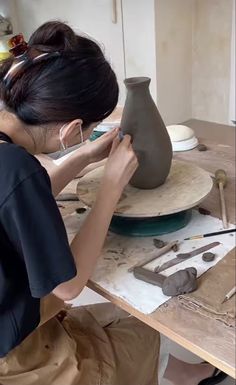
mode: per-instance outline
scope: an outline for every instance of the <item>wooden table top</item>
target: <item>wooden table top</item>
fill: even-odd
[[[236,378],[235,330],[225,326],[220,322],[211,319],[199,314],[183,308],[178,302],[176,298],[173,298],[163,305],[156,311],[148,315],[141,313],[119,298],[111,294],[91,281],[89,281],[88,286],[95,291],[117,305],[163,334],[180,345],[223,371],[232,377]],[[229,180],[225,191],[226,203],[229,221],[235,224],[235,128],[221,125],[193,120],[186,122],[190,127],[194,128],[196,135],[201,143],[207,144],[208,150],[204,152],[200,152],[196,149],[190,151],[175,153],[174,159],[184,160],[197,165],[213,173],[219,168],[223,168],[227,173]],[[214,186],[212,192],[201,205],[211,211],[211,216],[220,217],[220,209],[219,192]],[[77,182],[73,181],[67,188],[66,191],[75,192]],[[73,212],[73,205],[71,202],[64,212]]]

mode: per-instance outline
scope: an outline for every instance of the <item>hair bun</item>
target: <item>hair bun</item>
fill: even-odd
[[[74,32],[67,24],[57,21],[53,21],[45,23],[36,30],[32,35],[28,43],[30,47],[33,47],[44,52],[59,51],[75,51],[77,44],[77,37]]]

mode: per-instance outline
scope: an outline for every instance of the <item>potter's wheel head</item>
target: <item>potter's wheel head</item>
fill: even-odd
[[[155,189],[148,190],[138,189],[129,185],[125,189],[117,206],[115,212],[116,216],[136,218],[146,218],[163,216],[178,213],[192,208],[198,205],[208,196],[213,186],[212,180],[208,172],[192,164],[185,162],[173,160],[170,172],[164,184]],[[80,200],[85,204],[90,207],[94,204],[103,174],[104,167],[100,167],[90,172],[80,179],[77,188],[77,193]]]

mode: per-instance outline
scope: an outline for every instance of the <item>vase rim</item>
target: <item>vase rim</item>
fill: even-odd
[[[148,77],[141,76],[139,77],[133,77],[127,78],[124,80],[124,84],[127,86],[134,86],[142,84],[146,84],[149,85],[151,81],[152,80]]]

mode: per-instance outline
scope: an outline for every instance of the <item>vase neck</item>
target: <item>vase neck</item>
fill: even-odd
[[[149,90],[149,87],[151,79],[147,77],[132,77],[134,78],[129,78],[124,80],[124,83],[128,91],[140,91]]]

